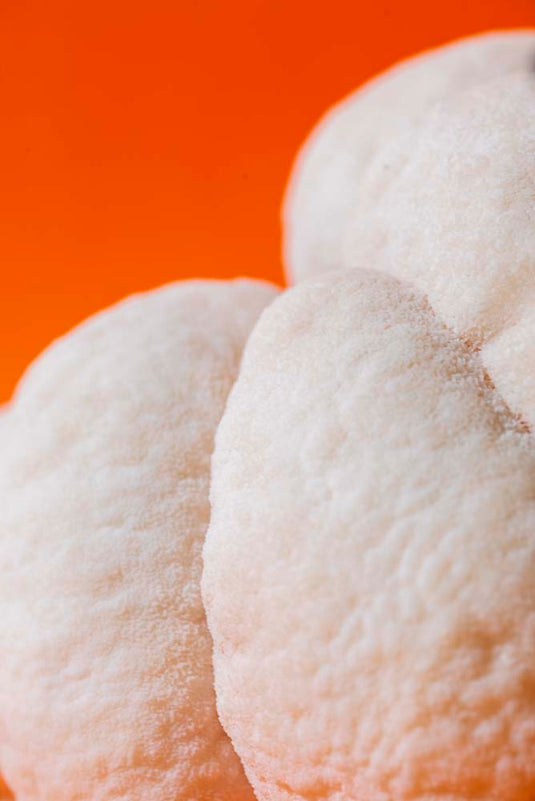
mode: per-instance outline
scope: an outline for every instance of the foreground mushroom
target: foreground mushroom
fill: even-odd
[[[300,284],[271,306],[254,329],[218,432],[213,462],[212,515],[204,550],[203,595],[213,639],[218,710],[260,801],[444,801],[530,801],[535,795],[535,454],[533,438],[511,413],[489,381],[478,355],[447,329],[418,292],[392,278],[376,273],[358,272]]]
[[[130,299],[88,321],[55,344],[29,369],[3,422],[0,461],[0,607],[0,766],[17,801],[78,801],[81,797],[97,801],[252,801],[254,797],[238,759],[216,716],[210,642],[200,595],[201,549],[209,517],[208,485],[214,433],[238,369],[242,348],[259,313],[274,298],[274,289],[260,282],[185,282]]]

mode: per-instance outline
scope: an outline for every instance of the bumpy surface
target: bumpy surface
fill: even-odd
[[[514,410],[535,426],[535,75],[519,72],[459,94],[436,107],[417,131],[396,138],[376,156],[366,175],[345,242],[345,261],[348,266],[367,264],[413,282],[427,294],[434,309],[457,332],[481,346],[483,360],[495,384]]]
[[[531,801],[535,796],[535,456],[533,437],[514,419],[484,372],[479,356],[446,330],[422,297],[390,277],[356,271],[337,282],[303,282],[265,312],[247,345],[240,374],[219,429],[213,461],[212,518],[204,549],[203,595],[213,638],[218,709],[260,801]]]
[[[133,298],[96,317],[53,345],[26,374],[4,423],[0,459],[0,766],[18,801],[252,801],[253,794],[216,714],[210,642],[200,595],[201,548],[209,516],[209,467],[214,433],[237,371],[243,345],[260,311],[274,297],[274,290],[263,283],[239,281],[230,283],[186,282]]]
[[[524,30],[486,34],[472,37],[408,60],[381,75],[334,107],[313,131],[298,157],[289,186],[284,208],[286,266],[293,278],[300,280],[330,269],[338,269],[347,266],[341,246],[349,223],[354,217],[354,205],[361,196],[361,185],[370,162],[383,146],[404,131],[413,131],[431,107],[437,102],[480,83],[517,71],[532,75],[535,64],[535,30]],[[417,184],[426,183],[426,174],[416,173]],[[363,260],[361,266],[369,267]]]

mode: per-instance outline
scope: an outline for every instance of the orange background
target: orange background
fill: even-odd
[[[282,281],[279,247],[279,204],[293,156],[308,130],[325,108],[364,79],[403,56],[461,35],[492,28],[535,24],[535,0],[451,0],[447,3],[405,1],[311,0],[93,0],[89,4],[63,0],[0,0],[0,261],[2,276],[0,300],[0,402],[8,398],[24,366],[52,339],[89,314],[129,293],[182,277],[231,277],[241,273]]]

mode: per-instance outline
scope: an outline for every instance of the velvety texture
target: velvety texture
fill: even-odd
[[[200,596],[201,549],[209,517],[209,472],[214,433],[239,366],[242,348],[259,313],[274,298],[274,288],[259,282],[183,282],[132,298],[90,320],[56,343],[30,368],[2,422],[0,464],[0,735],[0,765],[18,801],[253,801],[253,793],[216,715],[210,640]]]
[[[409,281],[425,292],[434,308],[454,331],[482,349],[482,359],[494,383],[515,412],[531,426],[535,425],[535,230],[533,213],[535,186],[535,75],[518,72],[466,91],[436,106],[416,132],[399,136],[382,149],[370,166],[344,243],[347,265],[358,267],[365,263]]]
[[[218,711],[260,801],[532,801],[535,794],[535,456],[533,437],[511,412],[488,378],[478,352],[447,329],[418,292],[388,276],[355,270],[351,273],[298,285],[266,310],[247,344],[239,377],[218,430],[213,460],[212,515],[204,550],[203,596],[213,639]]]
[[[343,246],[348,228],[355,218],[354,206],[361,199],[366,210],[370,200],[362,187],[369,165],[384,146],[406,132],[410,148],[411,137],[434,104],[487,81],[519,71],[532,77],[535,61],[535,29],[486,33],[457,41],[408,59],[381,74],[334,106],[314,128],[297,157],[287,191],[283,209],[285,266],[290,279],[301,280],[331,269],[342,269],[348,266]],[[426,184],[426,172],[417,172],[417,184]],[[360,267],[374,267],[361,260]],[[456,145],[463,151],[462,137]]]

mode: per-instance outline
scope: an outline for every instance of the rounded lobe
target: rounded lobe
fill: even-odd
[[[366,204],[366,194],[362,189],[369,165],[381,150],[401,134],[418,130],[429,110],[437,103],[482,83],[519,71],[532,77],[535,54],[535,35],[533,28],[480,34],[431,50],[402,62],[374,78],[331,108],[315,127],[303,145],[293,168],[283,207],[284,251],[286,267],[289,277],[299,280],[316,276],[322,272],[348,267],[341,245],[353,216],[353,208],[361,197]]]
[[[88,321],[55,344],[27,371],[10,409],[0,463],[1,544],[0,713],[3,735],[0,744],[0,764],[19,801],[76,801],[83,796],[98,801],[149,799],[156,801],[252,801],[253,793],[217,717],[211,660],[211,642],[200,597],[201,547],[209,518],[209,472],[214,433],[239,366],[242,348],[259,313],[274,298],[274,289],[258,282],[182,282],[130,299]]]
[[[535,791],[535,656],[533,635],[535,622],[534,457],[532,442],[489,382],[478,356],[447,330],[418,293],[384,275],[356,271],[333,281],[302,283],[267,310],[247,345],[240,373],[218,431],[213,462],[212,517],[204,549],[203,595],[213,639],[218,710],[260,801],[303,799],[318,801],[437,801],[441,800],[530,801]]]

